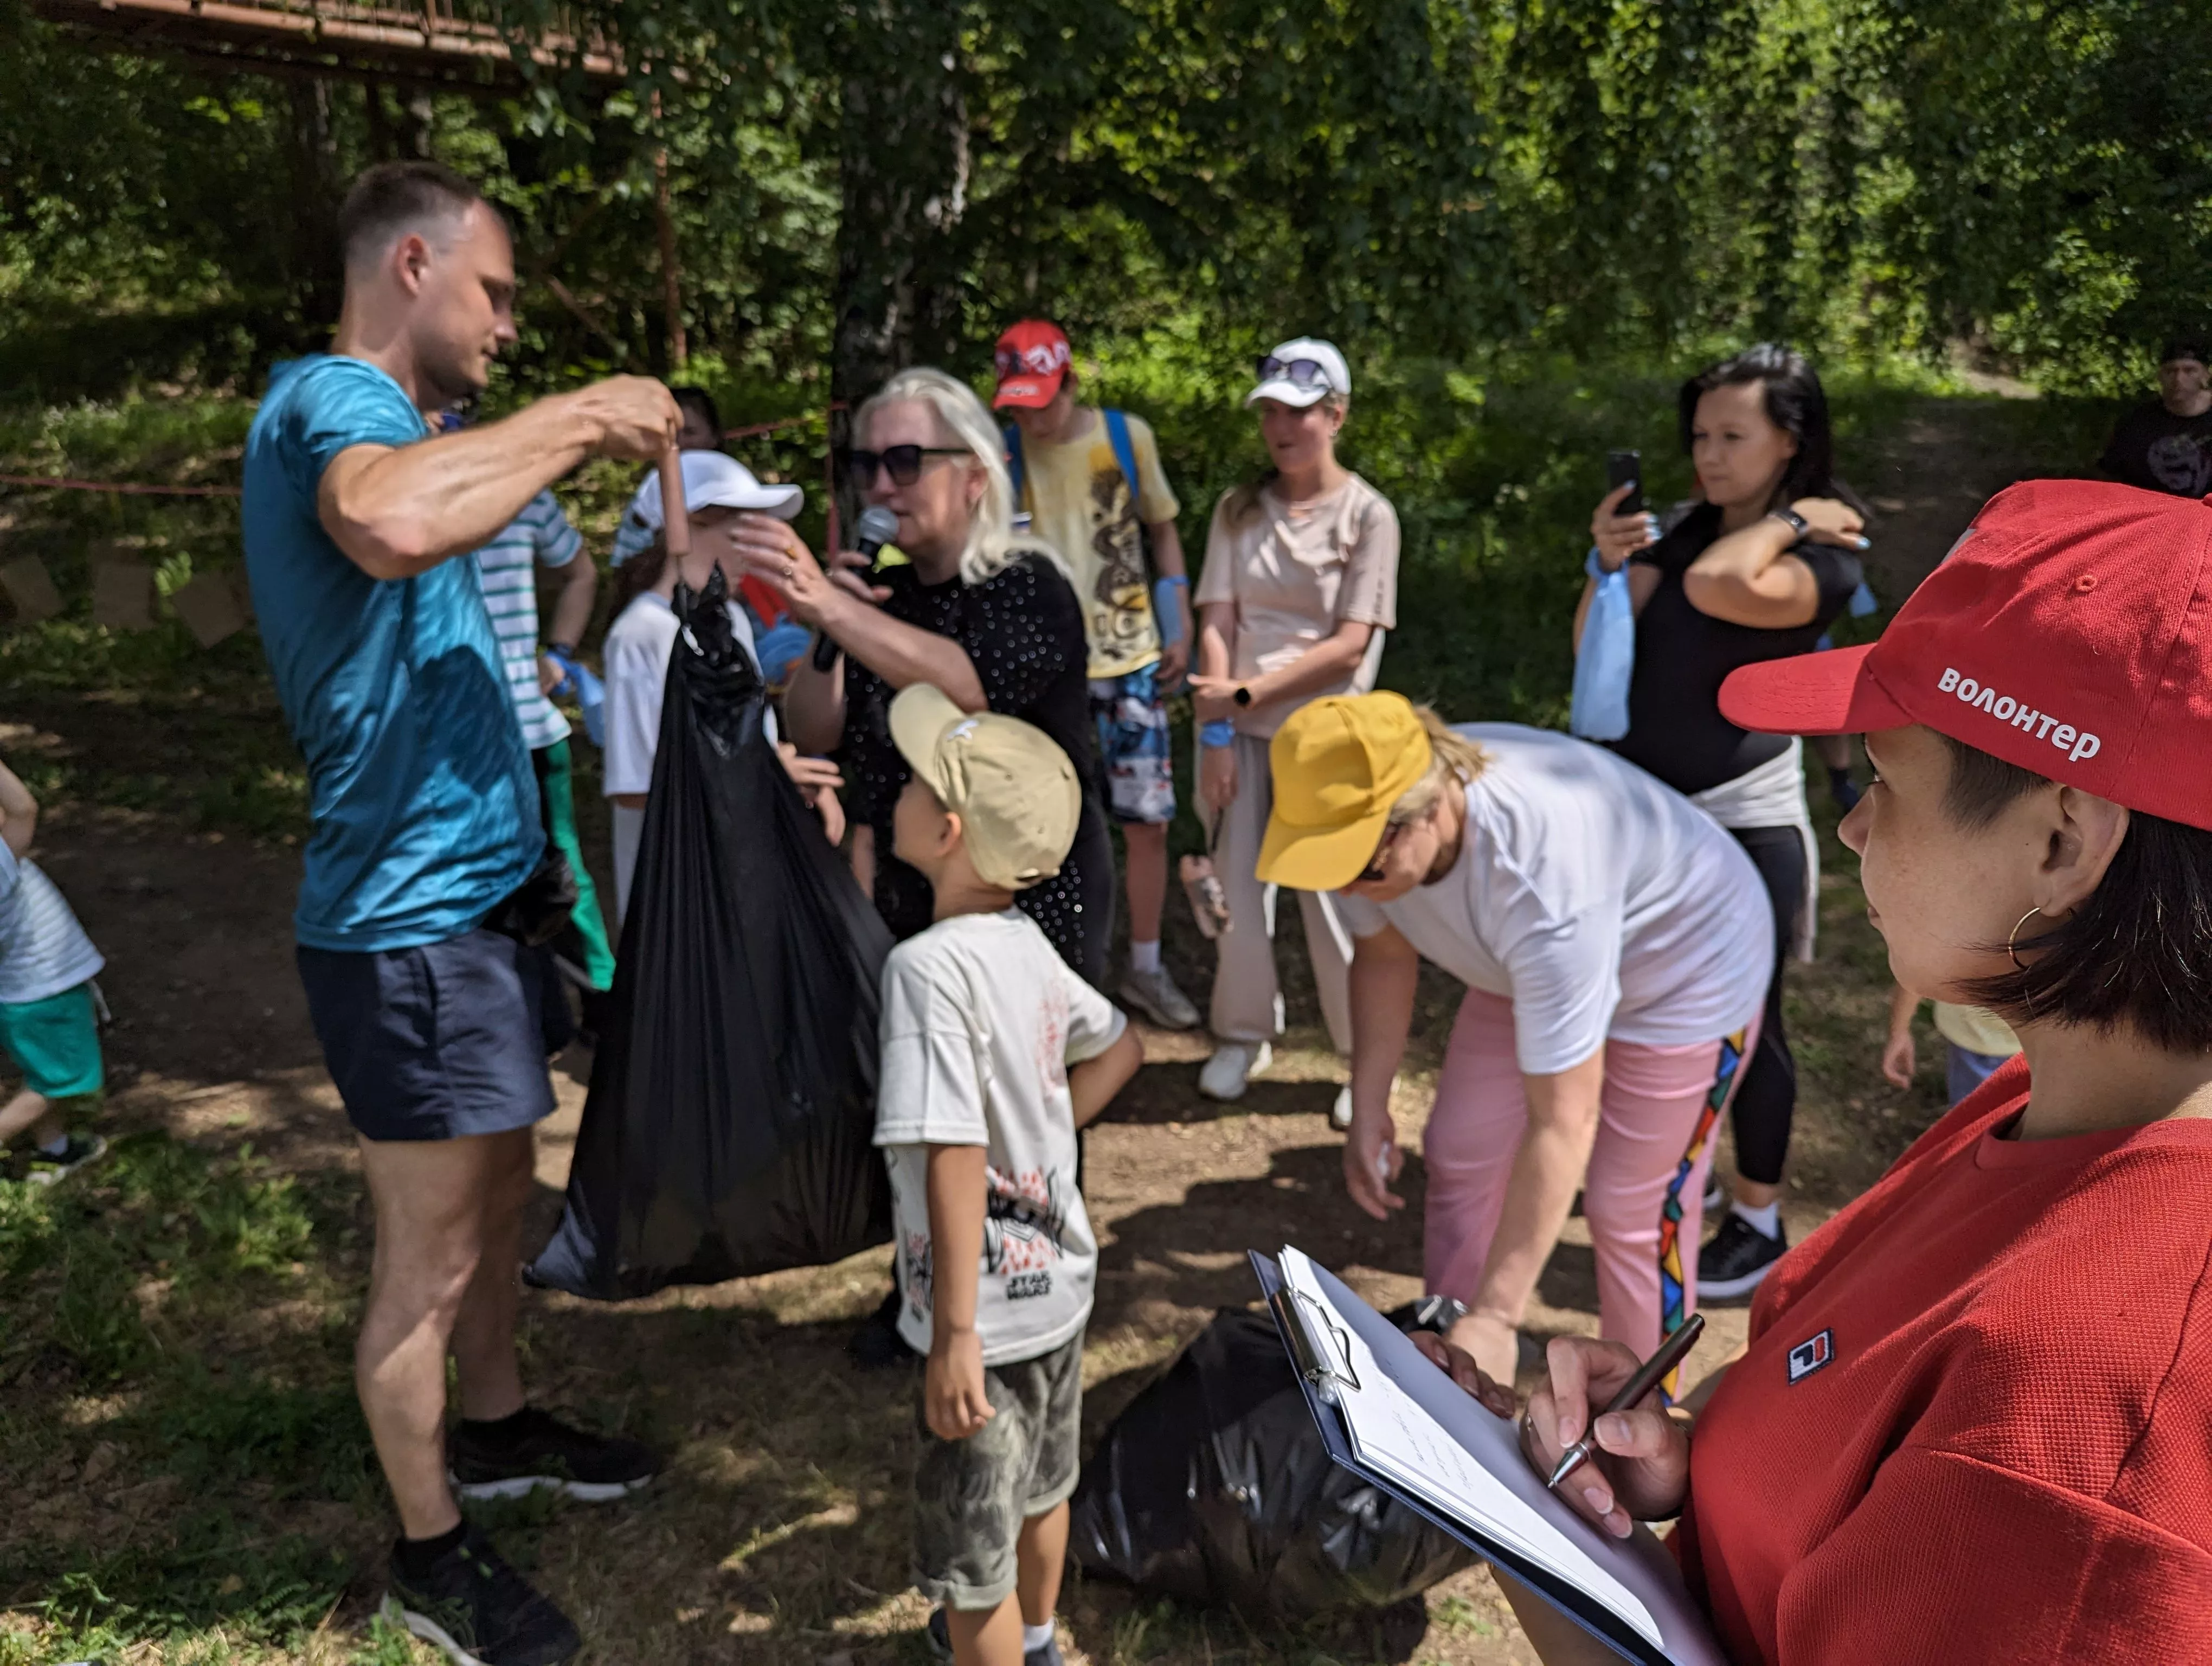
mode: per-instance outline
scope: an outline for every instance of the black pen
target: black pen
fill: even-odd
[[[1662,1344],[1607,1404],[1600,1416],[1624,1412],[1636,1407],[1682,1360],[1700,1335],[1705,1322],[1703,1314],[1693,1314]],[[1565,1451],[1547,1481],[1547,1488],[1556,1490],[1562,1481],[1591,1456],[1595,1448],[1595,1427],[1597,1419],[1593,1417],[1584,1436]]]

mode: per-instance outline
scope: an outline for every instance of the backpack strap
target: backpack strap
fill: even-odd
[[[1139,493],[1139,478],[1133,447],[1125,414],[1118,409],[1108,408],[1102,412],[1109,443],[1122,472],[1130,494],[1132,510],[1134,514]]]
[[[1011,481],[1012,506],[1017,514],[1021,510],[1025,487],[1025,473],[1020,429],[1010,423],[1003,428],[1002,434]]]

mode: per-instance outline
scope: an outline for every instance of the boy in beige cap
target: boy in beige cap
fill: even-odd
[[[894,949],[884,970],[877,1144],[884,1147],[893,1192],[901,1336],[927,1359],[916,1477],[916,1584],[941,1606],[930,1620],[933,1640],[961,1666],[1060,1666],[1053,1622],[1078,1471],[1083,1333],[1092,1301],[1097,1248],[1077,1183],[1077,1129],[1100,1112],[1142,1063],[1141,1048],[1122,1014],[1069,969],[1033,921],[1014,907],[1016,891],[1055,874],[1076,833],[1081,794],[1070,760],[1042,730],[1005,714],[964,712],[934,686],[910,684],[890,706],[890,735],[914,773],[894,812],[894,851],[933,885],[935,923]]]

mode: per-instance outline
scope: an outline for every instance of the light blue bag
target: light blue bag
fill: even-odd
[[[1577,737],[1599,741],[1618,740],[1629,732],[1629,693],[1634,663],[1635,621],[1626,566],[1608,573],[1601,569],[1594,548],[1586,559],[1586,571],[1595,583],[1577,652],[1569,728]]]

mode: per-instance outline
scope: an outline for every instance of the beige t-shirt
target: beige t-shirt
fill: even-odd
[[[1976,1054],[2001,1058],[2009,1057],[2022,1050],[2018,1037],[2004,1020],[1985,1009],[1937,1001],[1933,1003],[1933,1025],[1938,1034],[1948,1042]]]
[[[1245,711],[1235,720],[1240,733],[1269,739],[1296,707],[1320,695],[1368,692],[1374,685],[1385,632],[1394,627],[1401,528],[1391,504],[1367,482],[1353,474],[1335,491],[1303,503],[1287,503],[1270,488],[1261,489],[1257,506],[1233,527],[1224,516],[1229,496],[1216,506],[1194,605],[1233,603],[1238,611],[1231,674],[1248,679],[1291,663],[1348,620],[1376,626],[1362,664],[1339,686]]]
[[[1091,410],[1090,431],[1073,441],[1045,447],[1023,441],[1023,508],[1033,514],[1031,531],[1063,556],[1083,609],[1089,649],[1089,675],[1095,679],[1122,676],[1157,662],[1161,651],[1140,536],[1140,526],[1174,521],[1180,508],[1162,471],[1154,433],[1134,415],[1125,417],[1138,478],[1134,501],[1100,413]]]

